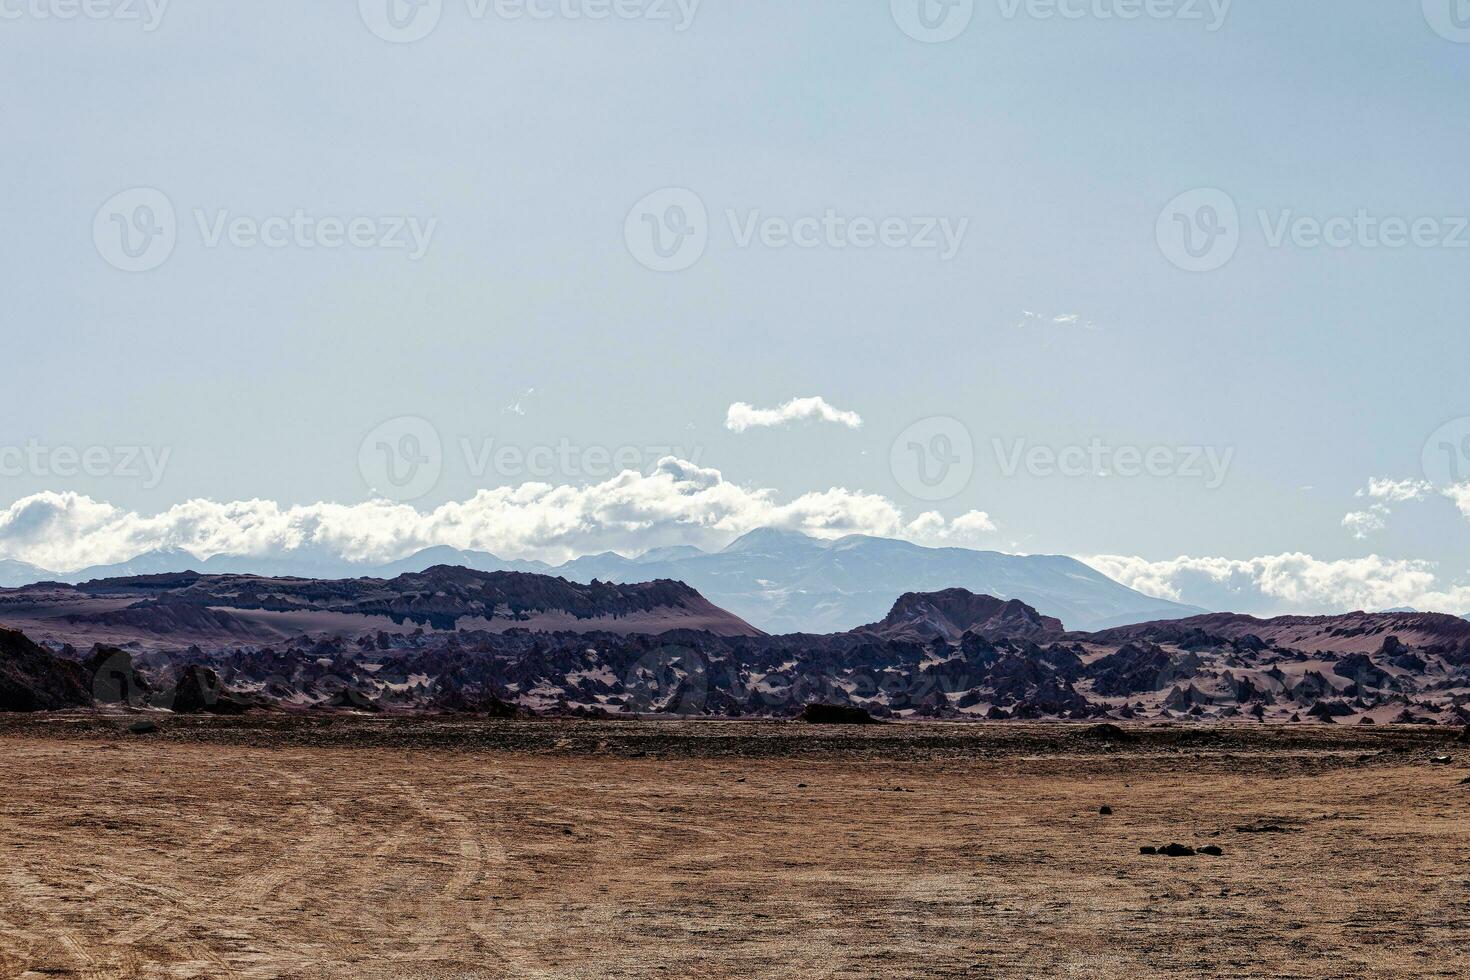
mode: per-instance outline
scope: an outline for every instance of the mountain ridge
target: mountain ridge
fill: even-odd
[[[156,649],[193,645],[266,644],[306,636],[355,639],[363,634],[389,632],[525,629],[655,633],[680,629],[707,631],[719,635],[760,636],[762,632],[717,606],[683,583],[663,579],[631,584],[595,582],[584,584],[542,574],[477,570],[443,565],[391,578],[319,579],[228,574],[208,575],[193,571],[94,580],[75,585],[41,584],[0,591],[0,624],[21,628],[38,641],[71,645],[143,643]]]
[[[914,591],[935,592],[954,587],[1006,599],[1018,599],[1074,629],[1088,629],[1204,613],[1203,609],[1148,597],[1071,558],[1057,555],[1021,556],[959,548],[931,548],[896,539],[853,534],[828,541],[784,529],[758,528],[738,537],[719,551],[709,552],[687,546],[655,549],[633,558],[610,552],[579,557],[558,565],[437,546],[380,566],[324,562],[319,557],[254,559],[220,554],[201,561],[180,552],[150,552],[131,562],[93,567],[68,575],[43,574],[41,578],[70,583],[148,573],[191,570],[215,574],[250,574],[315,578],[390,577],[449,563],[479,570],[551,574],[587,584],[595,580],[632,583],[656,578],[687,582],[709,600],[767,633],[836,633],[881,620],[898,596]]]

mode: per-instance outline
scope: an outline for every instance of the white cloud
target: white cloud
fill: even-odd
[[[1048,325],[1062,327],[1079,327],[1089,330],[1096,330],[1100,328],[1094,321],[1084,318],[1083,314],[1071,313],[1064,313],[1055,315],[1038,313],[1033,311],[1022,311],[1021,319],[1017,324],[1018,329],[1038,325]]]
[[[819,421],[839,424],[855,430],[863,425],[861,417],[855,412],[837,409],[821,397],[794,398],[775,409],[758,409],[744,401],[731,404],[727,413],[726,427],[731,431],[739,433],[755,427],[774,427],[786,425],[798,421]]]
[[[1356,492],[1356,497],[1377,500],[1366,510],[1349,512],[1342,519],[1342,526],[1350,531],[1356,539],[1363,540],[1373,534],[1384,530],[1393,511],[1383,500],[1396,504],[1422,500],[1432,495],[1436,490],[1431,482],[1408,479],[1396,480],[1388,478],[1370,478],[1368,486]]]
[[[970,546],[980,543],[989,535],[997,531],[997,526],[986,512],[971,511],[948,522],[940,513],[931,511],[921,515],[909,524],[903,537],[930,546],[946,545],[959,547]]]
[[[1440,582],[1434,562],[1382,558],[1376,556],[1327,562],[1305,554],[1291,553],[1242,560],[1186,557],[1157,562],[1128,556],[1095,556],[1082,559],[1097,570],[1148,595],[1223,610],[1263,614],[1342,612],[1406,607],[1458,615],[1470,611],[1470,586]]]
[[[613,550],[629,554],[676,543],[718,548],[740,534],[761,527],[779,527],[830,539],[853,533],[902,538],[929,545],[969,544],[995,528],[989,516],[977,510],[950,521],[935,513],[908,520],[896,504],[882,496],[839,488],[805,494],[782,503],[771,490],[748,488],[726,481],[720,472],[668,456],[649,475],[628,471],[599,484],[583,487],[537,483],[481,491],[471,498],[422,512],[409,505],[378,501],[349,505],[326,503],[287,507],[273,501],[188,501],[155,515],[139,514],[73,493],[40,493],[0,510],[0,558],[15,558],[58,572],[122,561],[155,549],[182,549],[202,559],[215,555],[331,557],[353,562],[383,563],[437,544],[557,563],[584,554]]]
[[[1441,491],[1444,495],[1453,501],[1461,514],[1470,519],[1470,482],[1451,486]]]
[[[1387,507],[1380,505],[1373,505],[1369,510],[1352,512],[1345,515],[1342,520],[1342,526],[1350,530],[1357,539],[1365,539],[1371,534],[1386,529],[1386,518],[1391,512]]]
[[[1399,503],[1420,500],[1430,496],[1434,491],[1434,485],[1427,481],[1405,480],[1393,480],[1386,478],[1371,478],[1366,489],[1358,491],[1357,496],[1389,501]]]
[[[527,413],[523,403],[536,393],[536,388],[528,388],[521,391],[517,399],[511,404],[507,406],[502,410],[503,414],[510,414],[524,417]]]

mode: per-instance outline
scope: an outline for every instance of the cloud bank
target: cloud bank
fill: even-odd
[[[745,402],[738,402],[731,405],[727,411],[726,428],[733,432],[739,433],[758,427],[779,427],[799,421],[818,421],[837,424],[856,429],[862,426],[862,418],[855,412],[836,409],[821,396],[793,399],[774,409],[759,409]]]
[[[1248,559],[1182,557],[1164,562],[1124,556],[1092,556],[1081,559],[1106,575],[1147,595],[1216,609],[1267,615],[1367,611],[1408,607],[1423,611],[1463,615],[1470,611],[1470,585],[1441,583],[1435,563],[1371,556],[1327,562],[1305,554],[1289,553]]]
[[[155,549],[181,549],[202,560],[220,554],[259,557],[320,557],[372,564],[394,561],[424,548],[441,545],[558,563],[581,555],[612,550],[632,555],[654,547],[688,543],[713,549],[752,529],[775,526],[827,539],[856,534],[903,538],[922,544],[972,546],[996,527],[988,515],[975,511],[950,521],[935,512],[909,519],[898,506],[883,496],[840,488],[805,494],[783,503],[772,490],[749,488],[727,481],[719,471],[667,456],[648,474],[628,471],[594,486],[532,484],[481,491],[467,501],[448,503],[429,511],[381,500],[349,505],[326,503],[287,507],[270,500],[223,502],[196,499],[147,516],[73,493],[39,493],[0,510],[0,558],[17,559],[63,574],[93,565],[121,562]]]

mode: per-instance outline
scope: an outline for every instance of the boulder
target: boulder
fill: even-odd
[[[176,714],[193,714],[204,713],[222,715],[236,715],[244,713],[257,705],[236,696],[225,688],[215,670],[198,665],[188,665],[182,672],[176,685],[169,705]]]
[[[382,710],[377,700],[358,690],[348,687],[343,687],[320,705],[321,707],[378,713]]]
[[[815,703],[805,705],[799,717],[800,720],[811,724],[828,725],[864,725],[881,724],[867,710],[860,707]]]
[[[123,649],[97,644],[82,664],[85,674],[89,678],[93,697],[97,704],[123,705],[140,707],[146,704],[152,692],[152,687],[135,667],[131,653]]]
[[[1090,726],[1081,732],[1080,737],[1084,739],[1106,743],[1125,743],[1137,741],[1137,737],[1119,726],[1111,723],[1105,723]]]

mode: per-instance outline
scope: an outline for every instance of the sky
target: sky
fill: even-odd
[[[1470,6],[1459,0],[1300,0],[1291,4],[1216,0],[420,0],[224,5],[158,0],[0,0],[0,80],[5,81],[0,322],[8,363],[0,423],[0,556],[63,571],[160,547],[257,553],[306,548],[383,561],[436,542],[543,559],[688,542],[711,548],[762,524],[1017,552],[1073,554],[1152,594],[1256,612],[1412,605],[1470,613],[1469,207],[1463,174],[1470,149]]]

